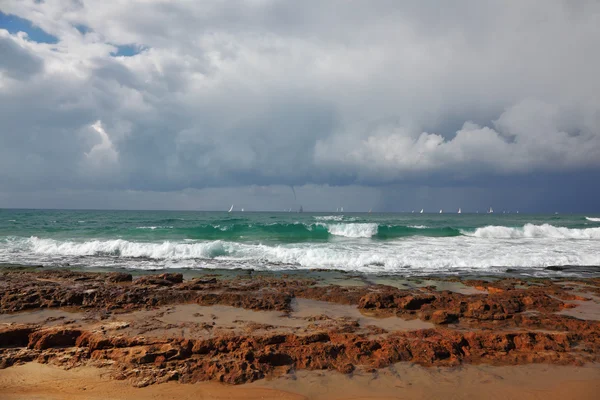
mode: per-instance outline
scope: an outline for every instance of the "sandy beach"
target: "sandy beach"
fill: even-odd
[[[335,399],[436,398],[545,398],[593,398],[600,388],[599,339],[600,282],[596,279],[535,279],[381,278],[374,282],[349,274],[332,280],[313,274],[278,276],[257,273],[184,275],[180,274],[140,275],[5,267],[0,284],[0,390],[3,399],[35,398],[44,399],[204,398],[208,399],[243,398]]]

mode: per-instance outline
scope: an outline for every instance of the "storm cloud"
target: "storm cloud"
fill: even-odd
[[[125,0],[105,2],[83,0],[1,1],[0,12],[26,20],[55,38],[57,42],[35,42],[28,34],[0,24],[0,188],[5,198],[22,199],[24,192],[54,191],[77,194],[86,205],[86,193],[110,193],[117,198],[128,197],[123,193],[211,192],[216,205],[223,199],[213,189],[271,187],[276,193],[289,191],[288,186],[306,187],[305,193],[340,187],[354,188],[364,197],[368,187],[380,194],[426,186],[455,188],[471,195],[495,189],[489,182],[519,186],[533,176],[543,176],[550,186],[565,176],[585,176],[586,183],[600,175],[600,2],[592,1],[529,0],[518,2],[492,1],[295,1],[275,0],[203,1]],[[422,189],[414,200],[424,202]],[[388,199],[381,206],[394,211]],[[535,193],[546,193],[542,184]]]

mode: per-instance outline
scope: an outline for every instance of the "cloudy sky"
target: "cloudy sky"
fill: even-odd
[[[278,210],[303,205],[305,209],[330,210],[342,205],[348,210],[406,211],[414,208],[480,210],[487,208],[533,211],[600,211],[600,2],[592,0],[453,1],[267,0],[0,0],[0,207],[226,209],[233,202],[249,210]]]

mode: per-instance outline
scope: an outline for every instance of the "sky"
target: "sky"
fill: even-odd
[[[539,212],[600,212],[600,2],[591,0],[454,1],[348,0],[176,0],[0,0],[0,207],[227,210],[232,203],[249,210],[303,209],[328,211],[342,206],[348,211],[409,211],[413,209],[474,211],[488,209]]]

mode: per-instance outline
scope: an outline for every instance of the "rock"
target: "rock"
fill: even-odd
[[[454,322],[458,320],[458,315],[454,313],[449,313],[448,311],[444,310],[436,310],[438,311],[434,311],[431,317],[431,322],[437,324],[448,324]]]
[[[127,273],[117,272],[107,273],[107,281],[114,283],[131,282],[132,280],[132,275]]]
[[[165,273],[160,275],[151,275],[143,276],[136,280],[135,283],[137,285],[148,285],[169,286],[183,282],[183,275],[180,273]]]
[[[5,326],[0,328],[0,348],[15,347],[22,347],[26,346],[29,342],[29,335],[37,329],[35,326],[28,325],[24,324],[16,324]]]
[[[394,295],[387,293],[382,293],[372,292],[374,293],[369,293],[360,298],[358,304],[358,308],[365,309],[380,309],[391,308],[395,306],[394,299]]]
[[[405,297],[397,298],[395,302],[398,307],[403,309],[410,310],[419,310],[423,305],[431,303],[437,298],[433,295],[410,295]]]
[[[60,327],[55,328],[51,328],[39,330],[32,333],[29,337],[29,341],[27,347],[31,349],[42,350],[54,347],[67,347],[74,346],[78,338],[82,332],[76,329],[71,329]]]

